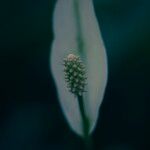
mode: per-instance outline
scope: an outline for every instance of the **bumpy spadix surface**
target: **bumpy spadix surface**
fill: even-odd
[[[82,96],[85,91],[86,80],[85,69],[85,68],[82,62],[79,57],[76,56],[72,54],[69,54],[64,60],[64,67],[65,79],[67,84],[68,90],[76,96]]]
[[[107,79],[107,65],[106,54],[102,39],[97,21],[95,16],[93,4],[92,0],[57,0],[53,18],[54,41],[53,42],[51,54],[51,68],[53,76],[55,81],[62,110],[71,128],[78,134],[82,136],[83,134],[82,124],[82,120],[79,109],[78,104],[77,97],[68,90],[64,78],[65,78],[63,70],[63,65],[62,67],[63,60],[67,55],[71,53],[80,56],[86,68],[87,83],[86,90],[83,95],[84,99],[84,103],[86,114],[90,121],[90,133],[92,132],[96,124],[99,112],[99,109],[102,102],[106,85]]]

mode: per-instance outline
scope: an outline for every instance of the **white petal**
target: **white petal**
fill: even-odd
[[[90,119],[91,127],[90,125],[91,133],[96,125],[97,117],[98,119],[99,108],[103,98],[104,92],[106,86],[107,76],[107,63],[105,50],[97,21],[95,16],[94,11],[92,0],[58,0],[55,7],[53,24],[54,32],[54,39],[52,47],[51,58],[51,67],[54,78],[57,86],[59,98],[62,109],[71,128],[79,135],[83,135],[82,128],[82,122],[79,110],[77,99],[68,90],[65,83],[62,62],[64,57],[66,57],[69,53],[78,54],[81,58],[85,64],[87,72],[87,91],[84,95],[86,113]]]

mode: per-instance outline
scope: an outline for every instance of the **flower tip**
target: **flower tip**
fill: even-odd
[[[72,61],[78,59],[76,58],[78,57],[73,54],[69,54],[67,57],[68,60]]]

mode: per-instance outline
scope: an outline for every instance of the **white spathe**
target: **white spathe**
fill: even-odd
[[[96,124],[98,118],[99,110],[100,106],[102,102],[107,81],[107,59],[105,49],[96,17],[94,11],[93,3],[92,0],[57,0],[53,18],[54,42],[53,40],[50,62],[51,60],[51,68],[52,72],[57,88],[60,103],[65,116],[71,128],[78,134],[82,136],[83,134],[82,125],[82,121],[79,110],[77,98],[73,94],[68,91],[64,78],[63,65],[62,66],[63,60],[67,55],[71,53],[80,56],[86,68],[87,76],[87,85],[86,90],[88,91],[84,93],[84,104],[87,116],[90,120],[90,132],[92,132]]]

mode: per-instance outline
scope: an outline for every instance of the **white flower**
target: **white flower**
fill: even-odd
[[[92,0],[57,0],[56,6],[54,12],[53,25],[54,35],[54,39],[52,47],[51,56],[51,65],[52,73],[56,83],[59,98],[62,109],[67,120],[71,128],[79,135],[83,136],[82,123],[82,118],[80,114],[77,98],[69,91],[66,85],[64,71],[63,73],[63,68],[62,64],[63,60],[67,55],[71,53],[79,56],[84,63],[86,70],[87,81],[86,91],[88,91],[83,93],[84,103],[86,114],[89,119],[90,123],[90,132],[92,132],[96,124],[98,118],[99,110],[103,98],[107,80],[107,61],[105,49],[96,18],[95,14]]]

